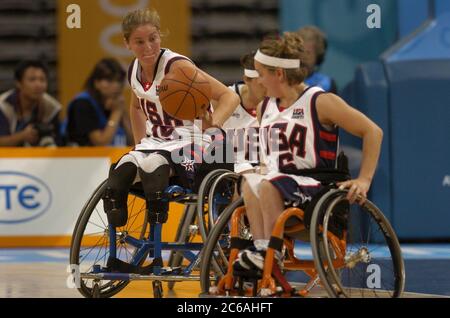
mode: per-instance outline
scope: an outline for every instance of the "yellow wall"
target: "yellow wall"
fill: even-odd
[[[124,45],[120,28],[123,16],[131,9],[135,9],[137,6],[154,8],[159,12],[161,19],[161,24],[162,31],[168,31],[169,35],[163,39],[162,46],[185,55],[190,55],[190,13],[189,0],[58,0],[58,74],[59,98],[64,107],[81,90],[88,75],[97,61],[104,57],[115,57],[123,63],[125,69],[132,60],[132,55]],[[65,11],[69,4],[78,4],[81,9],[81,29],[69,29],[65,23],[70,14]],[[105,43],[101,42],[102,37],[108,30],[112,30]],[[129,90],[125,95],[129,96]]]

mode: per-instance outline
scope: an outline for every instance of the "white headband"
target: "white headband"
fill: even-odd
[[[256,70],[244,69],[244,75],[249,78],[257,78],[259,77],[259,73]]]
[[[262,64],[269,66],[282,68],[285,69],[295,69],[300,68],[300,60],[298,59],[289,59],[274,57],[266,55],[259,50],[258,50],[254,58],[254,59]]]

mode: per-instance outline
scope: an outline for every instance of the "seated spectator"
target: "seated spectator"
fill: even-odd
[[[85,86],[85,91],[76,96],[69,104],[68,108],[67,129],[66,127],[68,145],[89,146],[125,146],[133,144],[133,140],[128,112],[126,110],[125,100],[123,94],[124,82],[126,74],[119,62],[114,59],[106,58],[97,63],[87,80]]]
[[[318,71],[320,67],[324,62],[327,48],[327,42],[326,35],[318,28],[314,26],[306,26],[299,29],[298,33],[304,41],[304,45],[308,55],[307,59],[304,61],[308,69],[308,75],[304,82],[307,86],[318,86],[328,92],[337,93],[337,88],[334,79],[327,75],[319,72]]]
[[[0,95],[0,146],[18,147],[25,146],[54,146],[62,144],[60,132],[59,114],[61,110],[61,106],[59,102],[46,93],[48,85],[48,69],[41,61],[23,61],[15,68],[15,74],[16,88],[8,91]]]

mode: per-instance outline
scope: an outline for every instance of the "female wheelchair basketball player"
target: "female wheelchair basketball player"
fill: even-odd
[[[301,62],[305,55],[302,40],[297,34],[285,33],[283,37],[269,38],[263,41],[255,57],[255,67],[259,75],[259,82],[266,87],[268,96],[257,108],[260,127],[260,148],[261,164],[255,173],[243,174],[242,197],[225,208],[210,233],[203,249],[201,272],[202,295],[258,295],[307,296],[314,286],[322,285],[330,297],[400,297],[404,288],[405,280],[404,265],[398,240],[389,222],[378,208],[366,198],[377,163],[382,137],[382,130],[369,119],[333,94],[325,94],[321,88],[307,87],[303,82],[306,72]],[[338,138],[338,126],[363,139],[363,160],[358,178],[350,180],[345,155],[337,156]],[[214,248],[218,245],[229,249],[226,269],[211,279],[209,274],[212,262],[218,258]],[[295,240],[311,242],[312,260],[296,252]],[[302,272],[311,278],[305,285],[295,272]],[[243,220],[245,215],[248,220],[252,240],[248,234],[248,224]],[[229,235],[223,235],[227,228]]]
[[[264,257],[276,220],[284,210],[286,202],[295,202],[301,206],[305,204],[322,189],[321,183],[313,178],[299,175],[300,170],[316,168],[335,168],[338,140],[338,126],[363,139],[363,156],[359,176],[355,179],[339,183],[340,189],[349,189],[347,198],[352,204],[359,195],[363,204],[377,165],[382,138],[382,131],[377,125],[364,115],[348,105],[336,95],[329,93],[325,94],[323,90],[317,87],[308,87],[303,83],[306,73],[306,65],[301,64],[305,57],[305,52],[302,39],[295,33],[285,33],[281,38],[265,38],[255,56],[255,67],[259,75],[259,81],[267,90],[268,97],[258,106],[258,116],[261,127],[268,128],[268,140],[262,153],[263,165],[259,173],[245,174],[242,186],[242,192],[254,242],[254,246],[241,252],[235,266],[244,269],[263,269]],[[269,145],[272,141],[277,143],[278,149],[274,150]],[[274,138],[273,129],[278,129],[278,135]],[[277,250],[278,259],[282,260],[282,255]]]
[[[132,51],[136,58],[130,65],[128,73],[128,79],[133,92],[130,108],[130,114],[134,138],[137,143],[134,149],[120,159],[110,172],[106,190],[103,198],[104,208],[111,225],[118,227],[127,223],[127,196],[131,185],[140,181],[145,194],[150,221],[163,223],[167,220],[168,202],[160,199],[163,191],[169,184],[169,177],[177,175],[185,187],[192,187],[195,174],[198,165],[188,158],[183,163],[175,163],[171,158],[171,152],[177,152],[186,147],[191,150],[192,144],[191,138],[181,140],[173,138],[175,133],[179,136],[192,136],[195,130],[193,120],[180,120],[172,117],[165,112],[159,100],[158,92],[159,86],[164,77],[172,74],[176,68],[196,69],[195,65],[186,57],[161,47],[160,19],[156,11],[142,9],[131,12],[124,18],[122,27],[127,48]],[[212,92],[211,99],[217,101],[213,115],[205,114],[203,120],[207,125],[220,127],[233,112],[239,103],[238,96],[217,80],[205,73],[197,69],[209,82]]]

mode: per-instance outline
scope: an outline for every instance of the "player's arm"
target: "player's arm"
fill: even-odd
[[[198,69],[207,79],[210,83],[212,95],[211,98],[215,105],[211,120],[211,125],[217,127],[222,127],[223,123],[228,119],[238,106],[240,102],[239,96],[234,92],[228,88],[222,83],[203,71]],[[177,60],[172,64],[178,67],[184,67],[195,68],[195,65],[191,62],[187,60]]]
[[[130,105],[130,118],[132,131],[134,139],[134,144],[139,144],[142,139],[146,137],[146,117],[144,113],[139,105],[139,100],[133,93],[132,95]]]
[[[365,198],[370,187],[376,168],[379,158],[383,134],[382,130],[375,123],[362,113],[348,105],[346,102],[336,95],[332,94],[320,94],[316,101],[316,107],[319,119],[322,124],[329,125],[336,125],[342,128],[351,134],[363,139],[362,160],[359,175],[357,179],[351,180],[345,182],[339,183],[340,187],[349,189],[348,199],[353,202],[359,194]]]

